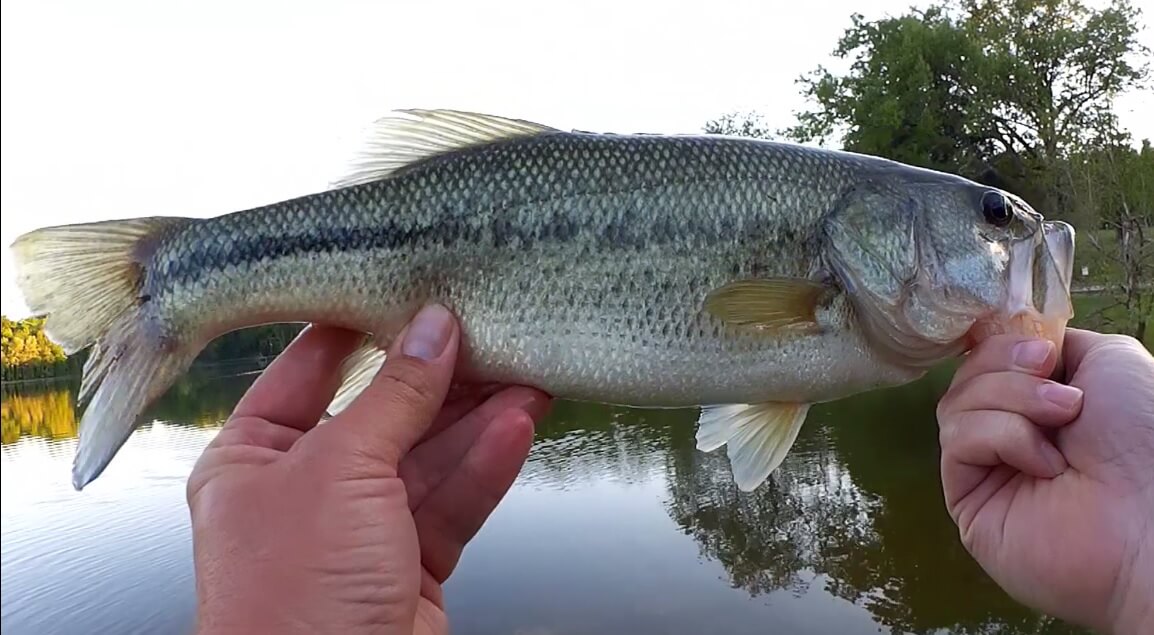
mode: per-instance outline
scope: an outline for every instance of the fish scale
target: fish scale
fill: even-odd
[[[934,363],[965,350],[975,324],[1002,321],[1010,286],[1009,245],[1030,244],[1032,279],[1059,281],[1017,295],[1054,305],[1068,254],[1052,257],[1037,213],[1012,196],[984,199],[994,189],[951,175],[862,155],[759,140],[703,135],[637,135],[567,132],[527,121],[447,110],[413,110],[380,120],[356,169],[324,191],[208,219],[149,218],[41,229],[19,238],[13,249],[28,303],[48,316],[46,331],[72,351],[97,343],[83,382],[91,401],[82,422],[73,483],[80,488],[101,473],[131,431],[144,407],[180,375],[209,341],[230,330],[271,322],[310,322],[354,329],[372,335],[365,348],[351,356],[329,412],[337,414],[361,392],[384,361],[383,349],[423,304],[441,302],[457,316],[461,329],[464,380],[532,385],[558,397],[653,408],[702,406],[697,442],[706,451],[726,444],[738,486],[749,490],[764,481],[787,453],[811,404],[913,380]],[[81,245],[103,240],[100,259],[84,259]],[[1002,200],[1012,214],[993,217],[988,200]],[[98,310],[85,313],[78,308],[95,297]]]

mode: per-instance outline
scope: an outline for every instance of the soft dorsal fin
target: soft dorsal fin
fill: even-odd
[[[446,109],[405,109],[395,111],[373,123],[365,147],[354,161],[349,173],[330,184],[335,188],[346,187],[380,179],[407,165],[445,153],[496,141],[560,130],[533,122],[486,114]]]

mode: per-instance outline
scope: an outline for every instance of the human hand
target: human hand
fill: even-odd
[[[463,549],[510,487],[527,456],[536,422],[546,414],[550,400],[544,393],[524,387],[475,391],[445,404],[460,342],[457,323],[446,309],[429,306],[401,333],[373,383],[344,411],[322,425],[315,425],[335,392],[339,365],[361,340],[356,332],[311,326],[273,362],[242,398],[228,422],[203,453],[188,482],[197,581],[199,633],[445,633],[448,629],[440,586],[453,570]]]
[[[1068,386],[1048,381],[1058,359],[1050,342],[1011,336],[991,337],[975,349],[959,369],[938,410],[942,450],[941,473],[947,507],[958,527],[965,547],[992,578],[1016,600],[1052,615],[1109,633],[1154,633],[1154,358],[1133,338],[1069,329],[1066,334],[1064,360]]]

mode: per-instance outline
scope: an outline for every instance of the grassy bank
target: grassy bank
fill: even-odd
[[[1074,274],[1072,284],[1075,288],[1108,286],[1119,282],[1123,277],[1120,264],[1116,258],[1117,250],[1117,238],[1114,232],[1107,230],[1095,230],[1091,241],[1088,231],[1079,232],[1076,241]],[[1083,275],[1083,267],[1089,272]],[[1100,247],[1094,247],[1095,240]]]
[[[1123,331],[1115,326],[1127,322],[1126,309],[1122,305],[1117,305],[1114,299],[1108,295],[1096,293],[1074,294],[1075,317],[1071,321],[1070,326],[1106,332],[1119,332]],[[1154,310],[1147,310],[1146,321],[1146,328],[1143,341],[1147,349],[1154,352]]]

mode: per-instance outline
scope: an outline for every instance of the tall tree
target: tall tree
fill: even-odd
[[[799,141],[822,141],[840,132],[846,149],[884,156],[926,167],[954,171],[1015,191],[1052,217],[1069,213],[1068,183],[1061,180],[1060,162],[1071,152],[1119,134],[1112,101],[1121,92],[1146,86],[1149,50],[1138,42],[1140,12],[1126,0],[1114,0],[1105,8],[1091,9],[1079,0],[957,0],[870,22],[858,15],[838,43],[834,56],[853,60],[848,73],[838,75],[822,67],[799,79],[816,109],[798,114],[798,124],[784,133]]]
[[[1140,11],[1125,0],[1114,0],[1107,6],[1094,10],[1077,0],[964,0],[962,26],[982,52],[976,59],[974,98],[989,133],[1014,159],[1015,177],[1028,179],[1042,190],[1039,204],[1052,213],[1071,210],[1070,185],[1060,164],[1071,152],[1108,143],[1119,137],[1118,122],[1113,106],[1115,97],[1124,91],[1146,85],[1149,50],[1138,42]]]
[[[846,150],[882,156],[933,169],[955,169],[968,163],[981,139],[969,88],[974,83],[968,61],[977,55],[975,46],[943,7],[935,6],[902,16],[869,22],[860,14],[851,15],[852,25],[838,41],[834,56],[854,59],[847,74],[837,75],[822,66],[801,79],[806,96],[817,104],[817,109],[798,114],[798,125],[783,132],[795,140],[825,142],[838,135]]]
[[[1108,302],[1083,319],[1092,324],[1107,326],[1143,339],[1149,331],[1154,310],[1154,179],[1154,148],[1147,139],[1139,152],[1127,144],[1116,143],[1073,155],[1068,161],[1066,173],[1070,186],[1071,199],[1086,217],[1094,218],[1104,232],[1083,232],[1082,249],[1089,250],[1096,256],[1093,260],[1110,274],[1105,291]]]

